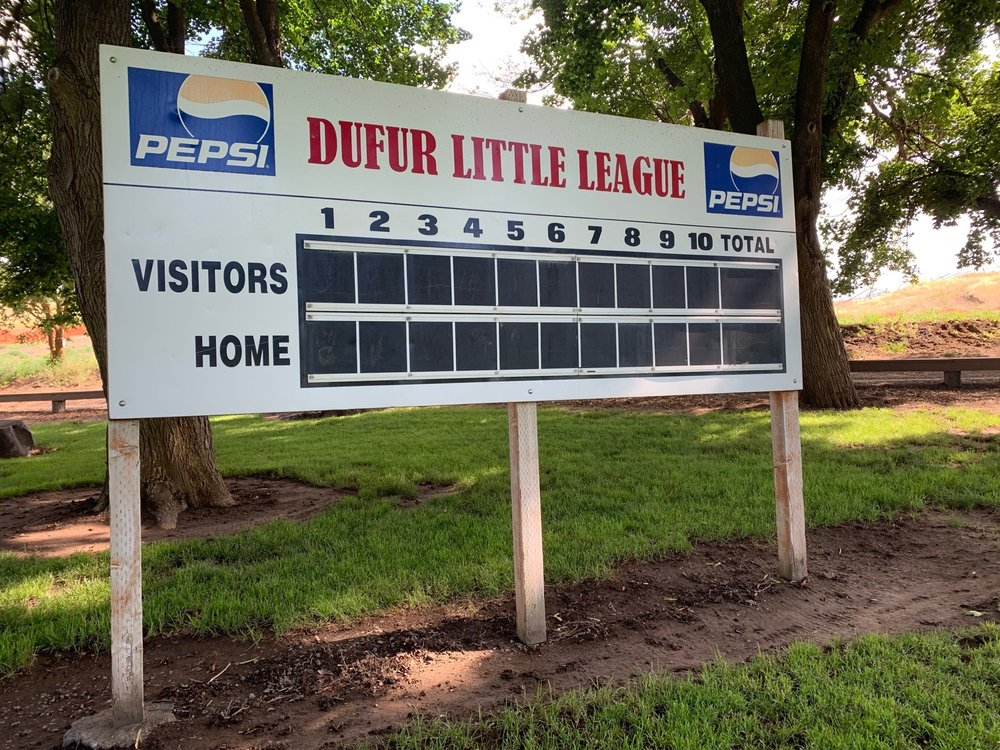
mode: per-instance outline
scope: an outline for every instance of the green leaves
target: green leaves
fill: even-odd
[[[287,66],[301,70],[377,80],[407,85],[443,88],[454,74],[453,67],[443,63],[447,47],[466,38],[467,34],[453,25],[451,18],[457,8],[457,3],[428,0],[376,0],[370,3],[351,0],[280,0],[277,5],[282,52]],[[243,61],[251,61],[250,41],[238,5],[231,3],[188,3],[186,9],[192,26],[206,29],[209,41],[204,51],[207,56]]]
[[[875,279],[884,268],[913,272],[912,257],[902,240],[911,221],[922,211],[945,225],[965,215],[971,219],[970,238],[959,256],[959,264],[977,266],[990,260],[989,240],[999,241],[1000,201],[996,164],[1000,161],[1000,87],[996,65],[980,53],[987,36],[996,35],[1000,17],[999,0],[850,0],[838,4],[830,40],[824,87],[823,175],[825,187],[847,188],[851,194],[849,216],[825,223],[827,245],[839,268],[833,291],[843,293]],[[544,25],[526,39],[524,47],[534,62],[517,84],[526,87],[551,82],[558,94],[578,109],[684,124],[725,128],[727,114],[717,98],[713,40],[699,0],[605,2],[598,0],[534,0],[533,5],[544,12]],[[782,120],[794,130],[793,116],[802,48],[815,42],[803,38],[806,2],[780,3],[745,0],[743,22],[749,62],[760,107],[766,118]]]

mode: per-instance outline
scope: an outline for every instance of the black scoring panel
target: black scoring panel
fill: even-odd
[[[781,264],[749,261],[711,264],[659,256],[638,263],[608,254],[556,253],[473,250],[424,242],[417,247],[389,242],[376,249],[331,241],[320,247],[300,246],[296,266],[301,321],[300,364],[303,384],[420,382],[429,379],[494,379],[516,371],[515,377],[560,377],[697,372],[780,371],[784,368]]]

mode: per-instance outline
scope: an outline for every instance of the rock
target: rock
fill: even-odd
[[[0,420],[0,458],[12,458],[29,456],[35,445],[31,431],[23,420]]]
[[[144,746],[145,737],[153,728],[175,720],[172,711],[172,704],[168,702],[151,702],[144,706],[144,719],[142,723],[120,726],[114,726],[112,709],[107,709],[95,715],[84,717],[74,722],[64,736],[62,744],[63,748],[88,748],[92,750],[112,750],[138,748]]]

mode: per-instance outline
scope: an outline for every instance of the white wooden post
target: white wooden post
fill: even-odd
[[[527,645],[534,645],[546,640],[543,551],[537,434],[537,403],[508,403],[510,460],[516,612],[516,628],[519,639]]]
[[[770,393],[773,462],[774,466],[778,554],[780,576],[792,581],[803,581],[807,576],[807,560],[803,495],[803,483],[798,402],[798,391],[778,391]]]
[[[527,645],[535,645],[546,640],[543,551],[537,439],[537,403],[508,403],[510,464],[516,612],[516,629],[519,639]],[[499,95],[499,99],[516,103],[527,103],[527,92],[519,89],[507,89]]]
[[[110,420],[108,426],[109,499],[110,506],[111,612],[112,727],[140,724],[144,721],[143,688],[143,637],[142,614],[139,426],[139,420]]]
[[[807,553],[806,549],[800,429],[797,391],[770,392],[773,461],[774,467],[778,554],[780,576],[792,581],[803,581],[807,576]],[[782,121],[769,120],[758,124],[757,135],[765,137],[784,139],[784,130]]]

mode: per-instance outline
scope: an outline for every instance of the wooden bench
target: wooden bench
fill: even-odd
[[[850,360],[849,364],[851,372],[866,373],[910,372],[943,372],[944,382],[947,387],[958,388],[961,384],[961,372],[966,371],[993,371],[1000,370],[1000,357],[970,357],[968,358],[914,358],[902,359]]]
[[[4,393],[0,395],[0,403],[14,403],[38,401],[50,401],[52,405],[51,413],[61,413],[66,411],[66,402],[70,400],[105,399],[104,392],[99,390],[89,391],[41,392]]]

